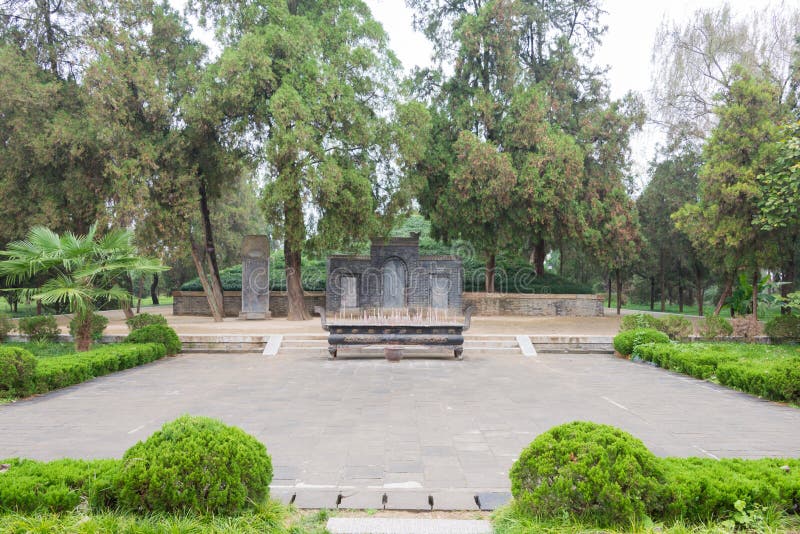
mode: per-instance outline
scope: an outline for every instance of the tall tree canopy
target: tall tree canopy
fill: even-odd
[[[333,249],[387,230],[382,221],[408,204],[409,193],[404,184],[404,168],[421,153],[420,142],[428,123],[424,108],[415,104],[395,105],[398,61],[388,47],[386,34],[361,0],[327,0],[322,2],[297,0],[265,0],[250,2],[199,0],[191,3],[198,14],[213,25],[224,48],[218,61],[210,67],[206,88],[216,97],[215,106],[224,116],[231,140],[250,152],[266,178],[263,206],[275,237],[283,239],[290,319],[309,318],[303,302],[300,266],[301,253],[307,246]]]

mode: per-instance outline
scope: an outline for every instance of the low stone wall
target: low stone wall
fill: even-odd
[[[591,294],[520,294],[498,293],[477,293],[465,292],[462,296],[463,307],[475,306],[475,315],[494,316],[604,316],[603,296]]]
[[[194,291],[176,291],[172,292],[173,300],[173,315],[180,316],[210,316],[211,312],[204,292]],[[285,317],[288,312],[288,306],[286,292],[278,291],[271,291],[269,297],[269,309],[273,317]],[[240,291],[225,291],[224,296],[224,315],[228,317],[238,317],[242,307],[242,297]],[[315,306],[325,306],[325,292],[305,292],[305,307],[312,314]]]
[[[462,296],[463,307],[475,306],[475,315],[490,316],[602,316],[604,308],[603,297],[598,295],[566,294],[519,294],[497,293],[478,293],[464,292]],[[173,296],[173,315],[211,316],[207,301],[203,292],[185,291],[174,291]],[[273,317],[285,317],[287,313],[287,303],[286,292],[272,291],[270,295],[270,310]],[[225,316],[238,317],[241,307],[241,291],[224,292],[224,302]],[[325,292],[305,292],[305,307],[312,313],[315,306],[325,306]]]

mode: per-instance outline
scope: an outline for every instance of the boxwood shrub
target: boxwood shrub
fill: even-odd
[[[0,397],[23,397],[31,394],[35,391],[37,359],[28,351],[19,347],[0,346]]]
[[[765,324],[765,332],[772,340],[781,341],[800,341],[800,316],[792,315],[780,315],[772,318]]]
[[[582,520],[594,521],[602,525],[629,524],[632,518],[642,519],[649,510],[658,506],[659,491],[664,478],[657,459],[640,440],[621,430],[610,426],[588,422],[573,422],[552,428],[539,436],[524,450],[512,467],[510,474],[512,493],[518,506],[534,515],[545,517],[561,517],[567,512]]]
[[[85,352],[40,359],[37,366],[36,377],[36,391],[41,393],[83,382],[102,375],[148,363],[163,357],[166,353],[165,347],[159,343],[147,344],[117,344],[100,347]]]
[[[51,342],[55,341],[60,333],[60,329],[54,316],[51,315],[27,316],[18,320],[18,329],[21,333],[29,336],[30,341]]]
[[[167,325],[167,320],[163,315],[147,313],[140,313],[126,320],[126,324],[131,332],[132,331],[148,326],[158,324],[163,325]]]
[[[165,512],[232,513],[261,504],[266,499],[272,476],[271,460],[264,445],[253,437],[239,429],[205,417],[184,416],[165,425],[148,439],[133,446],[124,455],[117,483],[118,495],[122,506],[137,512],[161,511]]]
[[[131,343],[161,343],[166,349],[167,355],[173,355],[179,353],[182,348],[181,342],[175,331],[167,325],[153,324],[132,331],[126,338],[126,342]]]
[[[92,312],[88,312],[91,313],[91,339],[98,342],[101,338],[109,322],[108,318],[100,314]],[[77,331],[79,326],[79,322],[83,319],[83,314],[77,313],[69,323],[69,331],[74,340],[77,338]]]
[[[654,329],[645,328],[643,329],[636,329],[620,332],[613,340],[613,345],[616,351],[622,355],[626,356],[630,356],[638,345],[649,343],[669,343],[669,337],[665,334]]]
[[[95,511],[109,508],[115,506],[116,498],[112,488],[119,464],[119,460],[101,460],[87,461],[68,459],[45,462],[15,459],[0,460],[6,467],[0,475],[0,512],[33,513],[49,512],[56,513],[72,511],[85,502]]]

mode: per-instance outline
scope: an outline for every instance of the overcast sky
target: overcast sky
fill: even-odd
[[[679,22],[688,20],[697,9],[722,5],[724,0],[604,0],[604,8],[607,13],[602,21],[609,27],[601,46],[596,53],[596,63],[610,67],[608,74],[612,98],[618,98],[631,90],[641,92],[646,98],[651,82],[651,55],[656,31],[665,19]],[[402,0],[365,0],[371,9],[375,18],[381,22],[390,37],[392,47],[408,71],[416,65],[425,66],[430,64],[431,47],[424,36],[412,30],[412,13]],[[649,127],[633,141],[634,172],[638,175],[643,175],[661,139],[660,133],[653,127]],[[746,15],[780,0],[729,0],[734,16]],[[800,0],[784,0],[785,4],[800,5]],[[637,182],[642,183],[644,176],[640,176]]]

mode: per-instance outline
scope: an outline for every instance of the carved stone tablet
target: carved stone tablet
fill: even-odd
[[[251,235],[244,238],[242,246],[242,311],[239,315],[240,319],[265,319],[270,317],[269,306],[269,237],[262,235]]]

